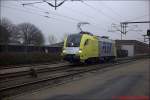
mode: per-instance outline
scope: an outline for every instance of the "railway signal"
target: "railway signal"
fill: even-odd
[[[147,34],[142,36],[144,36],[144,40],[146,43],[147,38],[149,42],[149,51],[150,49],[150,29],[148,29],[147,32]]]
[[[147,32],[147,34],[149,42],[149,50],[150,48],[150,29],[148,29]]]
[[[147,32],[147,36],[150,36],[150,29],[148,29]]]

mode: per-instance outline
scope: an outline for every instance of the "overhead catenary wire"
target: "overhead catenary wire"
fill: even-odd
[[[29,6],[33,8],[32,10],[35,10],[47,14],[48,16],[55,15],[55,16],[59,16],[60,17],[60,15],[57,14],[57,13],[54,13],[49,11],[45,11],[45,10],[43,10],[35,6]],[[69,23],[71,19],[71,22],[73,21],[73,22],[76,22],[80,20],[75,19],[70,17],[69,17]],[[66,19],[66,17],[68,18],[68,16],[63,16],[61,15],[61,17],[65,18]],[[66,21],[67,20],[59,19],[60,20]],[[31,8],[29,8],[31,10]],[[27,8],[28,9],[28,8]],[[58,19],[58,18],[57,18]],[[68,20],[67,21],[68,21]]]
[[[40,3],[44,3],[45,0],[41,0],[43,1],[37,2],[25,3],[22,4],[23,6],[28,5]]]
[[[41,8],[40,8],[37,7],[33,5],[29,7],[31,7],[37,8],[41,11],[40,12],[47,14],[51,14],[59,17],[64,17],[62,18],[73,20],[71,21],[81,22],[81,20],[79,19],[73,18],[69,16],[64,15],[57,13],[55,13],[51,11],[42,11]],[[91,25],[98,28],[98,29],[107,30],[98,26],[100,26],[100,25],[92,23],[91,24]],[[47,15],[43,17],[47,17],[48,19],[49,15]],[[89,18],[93,19],[93,17],[89,16],[88,15]],[[45,10],[45,9],[44,8],[44,10]],[[49,12],[50,12],[51,13],[49,13]],[[87,14],[86,15],[87,17]]]
[[[75,19],[75,18],[72,18],[68,16],[61,15],[59,14],[59,16],[66,17],[70,19],[77,20],[77,21],[80,21],[81,20]],[[70,0],[70,1],[82,1],[82,0]],[[106,16],[106,14],[103,13],[101,10],[102,13]],[[89,7],[90,5],[87,4]],[[56,15],[55,13],[52,13]],[[31,7],[33,7],[33,5]],[[98,10],[99,12],[100,10]],[[50,0],[53,1],[53,0]],[[57,15],[58,15],[58,12]],[[91,16],[88,16],[91,17]],[[107,16],[109,16],[107,15]],[[69,1],[69,0],[68,1]],[[34,6],[35,7],[35,6]],[[116,19],[115,20],[116,20]]]
[[[45,18],[48,18],[49,17],[49,14],[51,14],[51,12],[50,13],[47,12],[47,13],[45,12],[46,15],[44,15],[42,14],[42,16],[41,17],[45,17]],[[77,20],[73,20],[69,18],[65,18],[65,17],[63,17],[63,18],[65,18],[66,20],[70,21],[70,20],[74,22],[79,22]],[[92,23],[91,26],[97,27],[97,30],[99,28],[99,25],[93,25]],[[56,16],[62,17],[62,16],[59,15],[56,15]],[[54,18],[55,20],[59,20],[60,19]],[[44,13],[44,11],[40,11],[41,13]],[[96,7],[93,7],[97,9]],[[55,14],[52,14],[52,15],[55,15]],[[134,19],[136,20],[137,18]],[[35,14],[36,16],[37,14]],[[64,16],[66,16],[65,14]],[[53,17],[51,17],[53,19]],[[41,10],[39,9],[39,10]],[[41,14],[39,16],[40,16]],[[93,10],[94,10],[94,9]],[[98,9],[99,10],[99,9]],[[30,10],[29,10],[30,11]],[[31,10],[32,11],[32,10]],[[57,14],[57,13],[56,14]],[[81,13],[82,14],[82,13]],[[34,15],[34,14],[33,14]],[[90,17],[89,17],[90,18]],[[91,17],[92,18],[92,17]],[[108,17],[109,18],[109,17]],[[74,18],[73,18],[74,19]]]
[[[77,21],[73,21],[61,19],[48,16],[49,15],[43,15],[33,12],[27,11],[23,9],[20,9],[8,6],[0,6],[3,7],[13,10],[17,10],[18,11],[27,13],[33,15],[39,16],[45,18],[43,17],[57,21],[61,21],[64,22],[68,21],[70,23],[77,23]]]
[[[114,22],[115,22],[119,23],[120,21],[116,19],[111,16],[110,16],[102,11],[102,10],[95,8],[97,7],[93,7],[93,6],[88,4],[84,2],[82,2],[83,4],[97,12],[98,12],[99,15],[101,12],[101,15],[105,16],[110,20]]]
[[[65,20],[56,18],[52,17],[51,17],[48,15],[44,15],[37,13],[36,13],[32,11],[33,12],[22,9],[20,9],[8,6],[0,6],[3,7],[8,8],[12,10],[16,10],[22,12],[28,13],[33,15],[42,16],[40,17],[50,18],[57,21],[63,21],[63,22],[67,20]],[[75,20],[74,22],[76,22]]]
[[[95,17],[89,15],[80,11],[78,11],[72,8],[70,8],[64,7],[68,9],[66,10],[71,10],[69,11],[77,13],[83,16],[91,19],[95,22],[97,22],[97,19],[96,21]]]
[[[112,17],[105,14],[105,13],[99,10],[97,11],[99,11],[105,15],[105,16]],[[85,4],[87,5],[93,8],[91,5]],[[77,1],[81,1],[83,0],[79,0]],[[113,11],[110,7],[109,9],[111,9]],[[72,1],[74,0],[70,0]],[[44,0],[43,2],[45,2]],[[113,17],[112,19],[114,19]],[[53,0],[51,0],[51,1],[52,1]],[[36,2],[35,1],[35,3],[36,3]],[[38,1],[38,3],[39,3],[39,2]],[[30,4],[30,3],[29,2],[29,4]],[[31,4],[32,4],[32,3],[31,2]],[[115,20],[116,20],[116,19],[115,18]]]
[[[65,6],[64,8],[68,8],[66,9],[69,10],[73,12],[79,13],[79,14],[84,16],[85,17],[91,18],[92,19],[96,19],[94,17],[89,15],[89,14],[84,13],[80,11],[74,10],[76,9],[70,8]]]
[[[24,9],[26,13],[27,10],[27,13],[29,12],[30,14],[31,12],[30,13],[29,10],[35,13],[34,11],[43,13],[44,14],[47,16],[50,14],[49,11],[46,11],[39,8],[37,9],[36,5],[35,7],[34,5],[34,9],[32,4],[32,7],[31,5],[25,6],[23,6],[23,9],[20,9],[22,6],[12,5],[12,4],[10,5],[16,8],[14,9],[18,10],[22,10],[23,11]],[[26,7],[31,7],[33,8],[28,8]],[[10,6],[6,6],[9,7],[10,7]],[[42,14],[42,16],[43,16],[43,15]],[[26,9],[26,10],[25,10],[25,9]]]
[[[58,1],[57,0],[53,0],[56,2],[54,4],[50,2],[47,1],[49,0],[43,0],[40,2],[35,2],[29,3],[25,3],[21,4],[24,5],[22,6],[29,5],[40,3],[46,3],[50,6],[55,8],[56,11],[56,8],[60,6],[67,1],[69,0],[62,0],[62,1],[58,3]]]
[[[129,20],[126,21],[134,21],[145,18],[145,17],[150,15],[146,14],[144,15],[143,15],[133,18]]]
[[[101,4],[102,4],[108,9],[112,11],[110,12],[113,12],[116,16],[117,14],[118,18],[123,18],[123,16],[121,15],[112,8],[105,3],[103,2],[101,2]],[[100,4],[100,3],[99,3],[99,4]]]
[[[59,18],[50,17],[46,15],[42,15],[34,12],[33,11],[31,12],[23,9],[13,8],[15,7],[6,6],[2,5],[4,6],[0,6],[3,7],[8,8],[12,10],[16,10],[22,12],[28,13],[33,15],[37,15],[42,17],[49,18],[61,21],[63,21],[63,22],[67,20],[57,19]],[[93,24],[91,25],[98,28],[101,28],[99,27],[98,27]],[[73,20],[75,22],[79,22],[77,20]],[[70,21],[69,20],[69,22],[70,22]]]
[[[72,20],[77,20],[75,21],[81,22],[81,20],[75,18],[69,17],[71,16],[67,16],[57,13],[55,13],[51,11],[50,13],[54,15],[59,16],[66,18],[66,17]],[[41,10],[41,8],[39,8],[37,7],[33,5],[29,7],[31,7],[37,8],[37,9]],[[93,26],[97,27],[97,24],[94,24],[92,23]],[[106,30],[106,29],[98,27],[99,29]],[[93,19],[93,17],[89,16],[88,17],[89,17]],[[87,14],[85,15],[87,16]],[[98,26],[100,26],[99,24]],[[44,10],[45,10],[46,9],[44,9]],[[43,10],[43,9],[42,9],[42,10]]]
[[[2,5],[0,7],[8,8],[11,9],[23,12],[28,13],[33,15],[37,15],[43,17],[47,17],[48,19],[48,16],[47,16],[37,13],[31,11],[23,10],[25,9],[20,9],[8,6]],[[49,18],[50,18],[51,17],[49,17]]]
[[[50,15],[51,14],[57,16],[59,16],[60,18],[60,16],[74,21],[79,21],[77,22],[84,21],[82,20],[68,16],[60,14],[61,13],[56,13],[52,11],[48,11]],[[40,8],[36,6],[32,6],[34,5],[30,6],[31,7],[36,8],[42,11],[45,11],[45,9]]]
[[[44,13],[44,14],[47,14],[46,16],[45,15],[43,15],[33,12],[33,9],[32,9],[32,12],[25,10],[24,9],[16,8],[16,5],[14,5],[15,6],[15,8],[13,8],[11,7],[12,9],[21,10],[25,12],[32,14],[33,13],[33,14],[36,14],[36,15],[43,16],[43,17],[47,17],[47,18],[53,18],[53,19],[57,19],[52,17],[49,17],[48,14],[50,14],[51,13],[51,15],[55,15],[56,16],[62,17],[66,19],[69,19],[76,22],[81,22],[82,20],[71,17],[70,16],[66,16],[58,13],[55,13],[51,11],[45,11],[45,9],[39,8],[33,5],[32,6],[29,6],[37,9],[39,9],[38,11]],[[7,8],[10,8],[8,5]],[[58,20],[60,20],[59,18]],[[49,12],[51,12],[49,13]],[[6,6],[5,7],[6,7]],[[25,8],[25,7],[24,7]],[[34,9],[35,10],[35,9]],[[39,11],[40,10],[40,11]]]
[[[79,19],[78,19],[68,16],[57,13],[55,13],[51,11],[50,10],[48,14],[52,14],[57,16],[66,18],[77,22],[85,22],[83,21]],[[98,28],[99,29],[106,30],[106,29],[99,27],[95,24],[94,23],[90,23],[90,25],[91,25]],[[35,8],[36,8],[40,10],[45,11],[45,9],[40,8],[36,6],[29,6]],[[46,12],[47,12],[47,11],[46,10]]]
[[[85,17],[87,17],[91,19],[95,22],[97,22],[94,17],[89,15],[76,10],[71,8],[68,8],[70,9],[66,9],[71,11],[74,12],[79,13],[81,15]],[[96,25],[100,26],[100,25],[95,23],[95,24],[91,22],[89,23],[91,24],[97,27],[98,26]],[[98,27],[99,28],[103,30],[107,30],[103,28],[102,27]],[[66,8],[67,8],[67,7],[66,6]]]

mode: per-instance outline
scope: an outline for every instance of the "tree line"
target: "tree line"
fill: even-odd
[[[0,44],[6,44],[4,45],[11,44],[26,45],[44,45],[44,37],[42,31],[33,24],[29,23],[23,23],[16,25],[11,22],[11,21],[6,18],[1,18],[0,21]]]

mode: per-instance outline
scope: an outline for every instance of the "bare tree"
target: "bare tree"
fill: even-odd
[[[50,45],[56,43],[57,41],[56,37],[54,35],[50,35],[48,38],[49,42]]]
[[[0,25],[6,29],[8,31],[9,35],[7,35],[9,40],[9,43],[20,43],[19,38],[20,38],[20,34],[18,33],[18,29],[16,25],[12,24],[12,22],[6,18],[2,18],[0,21],[1,21]]]
[[[12,23],[7,19],[6,18],[2,18],[1,20],[0,18],[0,43],[3,44],[8,44],[10,36],[10,31],[9,30]]]
[[[6,28],[1,25],[0,26],[0,44],[8,44],[9,42],[10,33],[8,32]]]
[[[44,38],[42,33],[41,30],[38,29],[35,25],[28,23],[21,23],[23,24],[19,24],[18,26],[20,37],[21,40],[23,44],[28,45],[43,45],[44,43]]]
[[[6,18],[1,18],[0,20],[0,24],[4,27],[9,31],[11,29],[12,25],[13,25],[11,21]]]

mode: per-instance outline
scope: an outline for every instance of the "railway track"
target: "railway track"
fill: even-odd
[[[10,95],[14,95],[20,93],[22,93],[26,91],[37,89],[37,87],[39,88],[43,86],[52,85],[60,83],[62,83],[63,80],[67,80],[71,78],[79,75],[82,74],[93,71],[102,69],[108,67],[113,67],[111,66],[127,63],[135,60],[137,59],[128,59],[124,60],[118,60],[118,62],[114,63],[101,64],[89,65],[85,67],[81,66],[77,66],[69,67],[69,66],[65,68],[65,67],[60,69],[56,69],[52,71],[53,70],[49,71],[51,70],[47,71],[50,73],[48,75],[44,75],[47,77],[43,77],[37,78],[31,81],[32,80],[25,82],[24,82],[20,84],[11,85],[7,85],[3,87],[0,88],[1,97],[9,96]],[[56,73],[51,73],[54,72]]]
[[[19,66],[21,67],[17,66],[10,68],[8,68],[0,69],[0,79],[3,78],[7,77],[8,79],[9,76],[13,76],[11,77],[16,76],[17,76],[18,73],[18,76],[20,72],[21,73],[28,72],[27,75],[29,72],[30,70],[31,72],[31,69],[41,72],[39,71],[42,70],[40,71],[44,70],[42,71],[49,69],[51,70],[56,68],[54,68],[54,67],[58,68],[56,67],[66,66],[70,66],[70,64],[68,63],[59,63],[59,65],[55,64],[50,64],[46,63],[44,64],[38,64],[24,65]],[[124,60],[135,59],[134,57],[128,57],[126,58],[117,58],[117,62],[118,61]],[[22,69],[18,71],[17,72],[18,69]],[[6,70],[11,70],[9,71],[4,71]],[[137,59],[137,57],[135,58]]]
[[[46,65],[57,64],[58,62],[54,62],[52,63],[37,63],[29,64],[25,64],[11,65],[0,65],[0,70],[8,69],[15,68],[29,67],[36,66]],[[61,61],[62,62],[59,62],[60,63],[65,63]]]
[[[23,76],[27,75],[31,75],[33,71],[34,72],[35,70],[36,73],[40,73],[48,71],[53,71],[58,70],[64,68],[68,66],[70,66],[70,64],[66,63],[59,63],[61,64],[56,65],[58,64],[43,65],[34,66],[30,66],[18,68],[14,68],[8,69],[0,70],[0,80],[2,80],[6,78],[7,79],[15,77]]]

